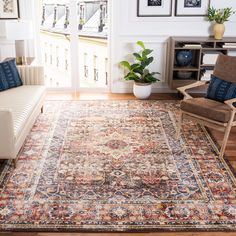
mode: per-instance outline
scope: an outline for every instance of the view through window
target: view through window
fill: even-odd
[[[108,88],[108,45],[107,41],[108,27],[108,4],[107,0],[98,0],[80,1],[72,0],[76,1],[76,30],[78,47],[79,59],[78,64],[79,70],[77,81],[80,88]],[[71,27],[70,16],[71,12],[75,12],[70,9],[70,0],[42,0],[42,8],[41,31],[40,35],[41,41],[43,62],[45,66],[45,71],[46,83],[49,88],[72,88],[71,64],[71,60],[74,60],[71,50]]]

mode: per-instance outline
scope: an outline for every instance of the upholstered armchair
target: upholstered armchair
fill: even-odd
[[[213,84],[212,79],[209,86],[206,97],[199,97],[193,98],[186,90],[197,87],[207,83],[204,81],[199,81],[193,84],[178,88],[178,91],[184,95],[184,99],[181,103],[181,109],[179,123],[177,132],[177,136],[180,135],[182,123],[184,118],[190,119],[202,125],[224,132],[224,136],[222,144],[220,151],[220,157],[223,157],[228,139],[232,126],[236,126],[236,115],[235,117],[236,109],[236,57],[219,54],[213,73],[213,80],[216,76],[216,80],[220,77],[218,84]],[[208,98],[208,94],[216,94],[217,92],[221,99],[224,95],[226,99],[221,100],[217,99]],[[232,99],[227,99],[227,97],[229,93]],[[223,93],[228,89],[228,94],[226,94]],[[225,85],[220,87],[221,82]]]

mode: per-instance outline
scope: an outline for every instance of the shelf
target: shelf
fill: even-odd
[[[202,51],[225,51],[223,50],[227,51],[227,49],[225,48],[202,48]]]
[[[214,68],[215,65],[213,64],[201,64],[200,67],[210,67]]]
[[[217,55],[211,57],[210,55],[222,53],[223,54],[236,56],[236,47],[229,46],[227,47],[222,47],[227,43],[236,43],[236,37],[225,37],[221,40],[217,40],[212,37],[180,37],[171,37],[170,42],[170,48],[169,77],[168,83],[172,89],[193,83],[200,80],[203,75],[205,71],[213,71],[215,63],[217,59]],[[188,50],[192,52],[193,56],[190,64],[191,66],[182,67],[177,64],[176,54],[181,50]],[[192,46],[195,44],[201,46]],[[186,77],[189,79],[184,79]],[[205,55],[209,54],[208,56]]]
[[[177,47],[174,49],[179,50],[199,50],[203,48],[201,47]]]
[[[193,66],[185,67],[175,66],[173,69],[173,71],[198,71],[198,68]]]
[[[230,50],[235,51],[236,49],[235,47],[226,47],[228,48],[224,47],[223,49],[226,50]]]

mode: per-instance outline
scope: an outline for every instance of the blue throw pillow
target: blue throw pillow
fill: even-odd
[[[211,78],[210,83],[208,88],[206,97],[210,99],[215,100],[221,102],[223,102],[230,99],[236,98],[236,83],[229,82],[216,77],[217,76],[211,75]],[[234,103],[234,106],[236,106],[236,103]]]
[[[11,59],[13,60],[10,60],[3,62],[0,63],[0,91],[6,90],[12,88],[20,86],[23,84],[16,66],[15,59]]]

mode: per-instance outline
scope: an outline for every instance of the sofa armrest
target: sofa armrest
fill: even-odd
[[[10,109],[1,109],[0,107],[0,159],[11,159],[15,158],[14,153],[15,148],[14,147],[14,131],[13,122],[12,113]]]
[[[44,76],[44,67],[42,66],[38,66],[24,65],[20,65],[22,66],[17,66],[19,73],[21,77],[22,81],[24,85],[45,85]]]

